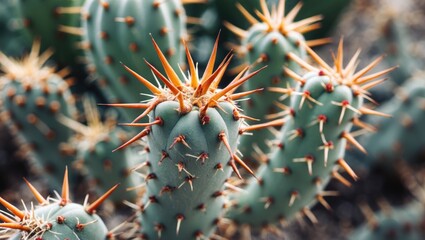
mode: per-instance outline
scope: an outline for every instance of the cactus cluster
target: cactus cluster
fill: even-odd
[[[8,211],[8,213],[0,213],[0,218],[3,222],[0,227],[4,229],[13,229],[19,233],[9,232],[6,233],[13,235],[9,239],[94,239],[103,240],[108,239],[112,239],[113,233],[108,231],[102,220],[95,212],[100,205],[118,186],[117,184],[96,201],[90,204],[86,202],[82,205],[71,202],[70,197],[68,178],[68,173],[66,169],[65,171],[61,195],[57,199],[52,197],[44,198],[40,192],[30,183],[26,181],[27,184],[38,203],[37,207],[32,204],[29,206],[24,205],[24,210],[21,210],[4,199],[0,197],[0,202]]]
[[[364,159],[376,168],[379,161],[391,166],[398,159],[419,167],[424,143],[421,124],[425,107],[423,75],[418,74],[414,80],[405,80],[421,67],[414,58],[400,62],[402,73],[389,75],[398,78],[377,101],[372,93],[379,92],[387,74],[395,69],[398,54],[406,58],[410,41],[394,17],[388,26],[390,38],[379,52],[383,55],[393,44],[399,51],[387,61],[383,56],[366,61],[358,49],[349,59],[342,36],[336,50],[324,58],[330,38],[323,38],[338,16],[346,16],[342,11],[351,1],[328,1],[315,8],[313,1],[269,0],[65,0],[4,0],[0,8],[0,39],[0,122],[13,134],[20,151],[33,160],[28,165],[46,188],[39,190],[25,180],[38,203],[23,203],[23,211],[18,206],[19,198],[9,192],[1,192],[0,235],[1,239],[176,239],[267,238],[269,233],[285,239],[285,225],[308,218],[310,222],[322,224],[314,206],[330,210],[335,203],[327,199],[351,190],[339,190],[340,184],[358,189],[358,179],[371,177],[351,163],[351,158]],[[424,215],[422,206],[411,204],[406,207],[394,208],[390,214],[376,214],[371,231],[365,226],[352,232],[352,239],[420,239]],[[34,44],[28,56],[8,45],[29,37],[22,27],[30,31]],[[87,187],[91,195],[102,195],[90,205],[87,198],[82,205],[71,202],[70,195],[79,200],[81,189]],[[122,236],[106,228],[120,222],[132,229],[121,229]],[[95,211],[108,198],[107,210]],[[328,186],[332,179],[338,180],[337,185]],[[45,199],[40,192],[53,193]],[[62,194],[54,192],[62,184]],[[355,139],[366,132],[374,133]],[[330,214],[339,214],[341,208]],[[227,52],[226,45],[234,49]]]

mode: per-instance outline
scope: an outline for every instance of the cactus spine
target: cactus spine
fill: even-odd
[[[276,103],[280,99],[282,104],[289,105],[289,98],[282,100],[282,88],[289,88],[284,92],[286,93],[295,86],[295,82],[287,73],[286,75],[282,68],[288,68],[297,73],[300,69],[299,65],[286,57],[289,52],[293,53],[304,59],[306,56],[305,50],[299,45],[305,40],[302,34],[315,29],[320,25],[316,22],[322,18],[319,16],[314,16],[298,22],[293,21],[301,7],[300,4],[295,7],[284,17],[285,5],[285,0],[280,0],[278,6],[274,6],[275,11],[270,12],[268,8],[265,0],[260,0],[262,12],[257,12],[258,17],[263,21],[258,21],[254,16],[250,15],[246,9],[239,4],[238,7],[245,17],[252,25],[248,30],[242,30],[231,24],[227,24],[230,30],[242,38],[242,43],[238,50],[243,53],[245,65],[256,65],[249,71],[253,71],[267,65],[267,70],[258,74],[253,81],[248,81],[243,85],[243,89],[247,91],[255,89],[264,88],[265,90],[259,94],[252,95],[249,100],[241,103],[245,113],[251,117],[259,119],[259,123],[263,123],[267,121],[267,116],[273,116],[281,110]],[[253,136],[246,135],[241,138],[241,142],[239,148],[246,158],[258,155],[258,149],[262,152],[268,153],[270,149],[270,141],[276,137],[270,129],[263,129],[255,132]],[[327,42],[325,40],[313,41],[308,43],[311,45]]]
[[[291,98],[291,105],[285,107],[287,116],[275,149],[269,156],[262,156],[268,160],[259,170],[257,174],[261,181],[251,181],[246,189],[246,193],[235,194],[234,199],[237,205],[228,212],[227,217],[238,223],[251,225],[255,228],[264,227],[292,218],[299,213],[308,217],[315,223],[316,219],[309,208],[316,200],[329,209],[324,197],[336,194],[323,190],[330,178],[335,178],[347,185],[351,184],[338,173],[338,169],[342,168],[355,180],[356,175],[343,159],[346,143],[351,143],[362,151],[366,151],[349,133],[352,124],[363,125],[357,118],[360,114],[375,114],[374,111],[362,107],[363,99],[367,95],[367,90],[382,81],[376,79],[390,70],[386,70],[370,75],[366,75],[380,60],[380,58],[356,73],[358,52],[344,68],[343,64],[343,48],[341,40],[336,57],[334,67],[329,66],[316,54],[309,47],[305,46],[312,58],[318,63],[319,67],[313,67],[292,53],[288,53],[288,57],[295,61],[310,72],[301,77],[287,70],[299,84]]]
[[[148,65],[159,79],[165,84],[167,88],[157,88],[142,77],[126,67],[133,75],[146,85],[155,96],[148,104],[110,104],[119,107],[145,108],[146,110],[128,126],[146,126],[144,130],[119,148],[120,149],[141,138],[146,136],[149,144],[149,172],[145,177],[147,188],[143,201],[141,215],[142,233],[145,238],[154,239],[198,239],[211,235],[225,205],[224,193],[226,181],[230,176],[232,169],[239,175],[236,163],[245,165],[236,154],[236,143],[242,127],[243,117],[233,101],[252,92],[232,94],[234,90],[259,71],[241,77],[247,69],[240,74],[223,90],[219,90],[218,86],[227,67],[232,57],[228,55],[217,69],[213,71],[218,42],[216,41],[209,63],[202,77],[198,75],[197,70],[189,52],[186,48],[190,72],[182,82],[154,41],[154,45],[168,78],[164,76],[154,67],[148,63]],[[140,119],[149,114],[150,124],[137,123]]]
[[[34,157],[36,165],[55,183],[59,186],[62,178],[62,173],[66,165],[70,165],[74,157],[74,149],[65,143],[72,135],[72,131],[63,126],[56,118],[59,115],[63,115],[69,118],[73,118],[76,112],[74,101],[68,88],[68,85],[63,78],[66,73],[62,72],[54,73],[54,67],[43,66],[51,54],[51,51],[47,51],[39,56],[40,44],[35,42],[33,48],[29,55],[21,60],[16,60],[8,58],[4,55],[0,53],[0,63],[5,74],[1,77],[0,84],[1,88],[0,93],[2,105],[2,118],[12,130],[27,145],[23,145],[23,151],[29,151],[30,156]],[[74,179],[74,173],[71,179]]]
[[[86,203],[83,205],[71,203],[69,196],[68,173],[66,169],[65,172],[61,195],[59,199],[50,198],[45,198],[40,194],[36,188],[27,181],[25,181],[39,204],[38,206],[25,207],[25,210],[20,210],[2,198],[0,196],[0,202],[11,214],[0,213],[0,219],[4,222],[0,224],[0,228],[5,230],[12,229],[19,231],[19,234],[13,236],[12,239],[42,239],[46,240],[63,239],[76,240],[83,239],[104,240],[113,238],[113,234],[109,233],[101,218],[94,213],[100,205],[119,185],[113,187],[100,198],[91,204]]]
[[[104,1],[90,0],[85,2],[83,10],[83,17],[84,41],[87,48],[87,54],[93,66],[91,68],[99,77],[97,82],[109,102],[136,102],[147,100],[150,96],[140,95],[140,92],[147,92],[147,89],[143,86],[126,71],[122,67],[120,63],[125,63],[137,72],[149,73],[150,69],[143,64],[143,58],[147,59],[155,66],[159,66],[160,62],[154,59],[155,53],[149,43],[149,34],[156,38],[159,46],[167,52],[167,59],[174,68],[183,58],[183,48],[180,41],[185,38],[186,33],[184,8],[179,0],[160,1],[156,0],[132,1],[110,0]],[[136,112],[127,111],[131,118],[136,118]],[[147,77],[151,82],[155,82],[154,77]]]

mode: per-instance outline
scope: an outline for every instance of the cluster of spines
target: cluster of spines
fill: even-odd
[[[68,71],[55,72],[53,67],[44,66],[52,51],[47,51],[39,56],[40,44],[36,42],[30,54],[22,59],[17,60],[9,58],[2,54],[0,56],[0,63],[5,74],[1,77],[0,84],[1,86],[2,118],[22,142],[23,151],[36,159],[35,163],[39,167],[55,182],[59,184],[61,180],[61,176],[65,166],[71,164],[74,157],[74,149],[70,146],[66,144],[72,133],[69,129],[64,128],[62,124],[58,121],[56,117],[63,115],[71,118],[75,117],[76,110],[73,99],[65,79]]]
[[[237,193],[233,197],[234,206],[226,216],[238,223],[251,225],[255,228],[268,228],[281,221],[288,220],[299,214],[308,217],[311,221],[316,222],[316,218],[309,209],[312,203],[317,201],[325,207],[330,208],[324,197],[336,195],[334,192],[323,191],[329,179],[334,178],[346,185],[351,184],[339,173],[338,169],[343,169],[356,181],[357,176],[343,158],[347,141],[365,153],[365,150],[354,138],[349,132],[352,124],[365,128],[370,127],[357,119],[360,114],[370,114],[385,115],[363,107],[363,98],[371,99],[368,95],[368,89],[382,82],[379,78],[392,69],[388,69],[369,75],[365,75],[380,62],[382,58],[377,59],[364,68],[356,72],[358,51],[353,57],[345,68],[343,65],[342,40],[334,57],[335,66],[331,67],[322,60],[315,52],[305,45],[307,51],[320,67],[314,67],[294,54],[289,52],[288,57],[299,64],[309,72],[302,77],[288,69],[284,70],[299,83],[291,95],[291,106],[281,106],[286,115],[285,124],[280,133],[281,139],[277,140],[274,149],[270,155],[263,155],[267,162],[259,169],[257,176],[261,181],[253,181],[245,188],[247,193]]]
[[[67,168],[65,171],[61,195],[58,199],[48,198],[44,198],[40,192],[31,184],[26,179],[25,181],[33,194],[39,205],[35,207],[32,203],[30,210],[25,205],[25,210],[21,210],[4,199],[0,197],[0,203],[9,211],[0,213],[0,219],[4,222],[0,224],[0,228],[4,230],[14,229],[20,232],[19,239],[55,239],[59,237],[65,239],[97,239],[101,240],[114,238],[114,232],[108,232],[105,225],[98,215],[95,214],[96,210],[119,185],[114,186],[101,197],[92,203],[83,205],[72,203],[70,197]]]
[[[249,22],[252,26],[245,31],[229,23],[226,23],[229,29],[242,39],[241,46],[237,46],[237,51],[244,59],[241,67],[248,65],[255,65],[251,71],[267,65],[267,71],[264,71],[254,77],[253,81],[248,81],[242,86],[244,90],[251,90],[261,88],[265,90],[260,94],[252,95],[248,101],[241,103],[244,113],[252,117],[259,119],[260,123],[268,122],[267,116],[271,116],[281,110],[274,103],[278,101],[288,106],[290,98],[281,99],[282,94],[279,90],[286,87],[290,88],[295,86],[295,82],[289,75],[285,74],[283,68],[289,68],[297,73],[301,67],[285,56],[290,52],[299,56],[300,58],[305,59],[306,55],[304,50],[300,42],[306,42],[302,35],[319,27],[320,16],[315,16],[299,21],[294,21],[294,19],[301,8],[301,2],[285,15],[285,0],[279,1],[278,6],[274,5],[271,12],[268,8],[266,0],[260,1],[261,11],[256,10],[256,15],[261,20],[258,20],[245,9],[241,4],[237,4],[238,8]],[[268,153],[270,149],[270,142],[275,138],[274,131],[268,129],[264,129],[254,133],[254,136],[245,136],[241,138],[241,142],[239,148],[246,158],[251,158],[255,153],[254,149],[259,149],[263,152]],[[322,39],[308,42],[310,46],[326,43],[327,39]]]
[[[241,178],[237,165],[238,163],[253,175],[253,171],[239,158],[236,148],[239,135],[244,132],[270,126],[266,124],[245,127],[243,120],[250,118],[241,114],[233,101],[243,97],[259,90],[235,93],[235,89],[260,71],[258,70],[243,76],[248,68],[239,73],[229,85],[221,90],[217,88],[232,58],[229,54],[214,71],[214,65],[218,44],[217,39],[208,64],[202,77],[200,78],[190,53],[186,46],[186,52],[189,68],[189,74],[181,81],[154,40],[153,43],[167,76],[162,75],[157,69],[147,62],[153,73],[165,84],[167,88],[158,88],[126,66],[124,67],[156,96],[148,103],[109,104],[110,106],[147,109],[131,123],[125,125],[146,128],[117,149],[121,149],[143,137],[147,137],[149,148],[149,162],[142,165],[150,170],[144,176],[147,188],[142,204],[141,221],[143,234],[147,238],[182,239],[195,238],[199,239],[209,236],[222,215],[222,208],[226,206],[224,197],[225,191],[225,186],[231,184],[227,182],[232,170]],[[142,118],[149,115],[150,123],[136,123]],[[279,121],[269,123],[277,125]]]

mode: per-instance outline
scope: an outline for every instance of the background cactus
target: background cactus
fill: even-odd
[[[90,68],[96,75],[98,85],[109,102],[137,102],[149,99],[149,97],[139,93],[144,93],[148,90],[135,79],[122,67],[121,63],[125,63],[137,72],[149,73],[150,69],[143,63],[143,59],[148,59],[155,66],[159,66],[160,62],[155,58],[156,54],[149,42],[150,34],[157,39],[159,46],[166,51],[167,59],[175,69],[183,58],[183,50],[181,42],[186,37],[185,18],[184,9],[180,0],[162,1],[155,0],[139,1],[128,1],[124,2],[117,0],[103,1],[91,0],[85,2],[83,12],[83,37],[89,59],[92,64]],[[130,119],[137,117],[137,113],[130,110],[126,112]],[[155,82],[153,76],[147,76],[148,81]]]
[[[68,66],[76,68],[83,65],[83,52],[80,46],[81,42],[81,31],[78,29],[80,25],[80,13],[83,0],[51,0],[47,1],[33,0],[19,0],[19,4],[24,24],[31,33],[33,37],[41,39],[42,45],[42,49],[45,50],[49,48],[53,49],[55,61],[61,66]]]
[[[336,56],[334,66],[330,67],[317,55],[310,48],[306,48],[319,66],[315,68],[292,53],[288,56],[310,72],[302,76],[292,75],[298,83],[295,93],[291,97],[291,105],[285,108],[288,114],[274,149],[266,162],[258,171],[259,182],[253,181],[247,186],[246,191],[234,196],[235,206],[226,216],[239,224],[247,224],[255,228],[266,227],[292,218],[298,213],[307,216],[313,223],[318,221],[309,208],[313,202],[318,201],[327,208],[330,208],[324,197],[336,194],[323,190],[330,178],[335,178],[344,184],[349,185],[351,183],[339,174],[338,169],[345,170],[355,181],[357,177],[343,158],[347,142],[364,151],[364,149],[349,132],[353,123],[359,125],[358,115],[376,113],[363,107],[363,98],[370,87],[374,86],[381,81],[375,79],[389,71],[385,70],[371,75],[365,75],[380,61],[378,59],[356,73],[357,53],[344,68],[343,61],[343,48],[341,40]]]
[[[72,131],[66,128],[55,118],[59,115],[63,115],[74,119],[76,112],[76,108],[67,83],[64,78],[66,75],[66,71],[59,72],[55,73],[54,68],[44,65],[46,60],[50,57],[52,51],[47,51],[39,56],[40,45],[37,41],[33,47],[31,53],[26,57],[21,60],[14,60],[4,55],[0,55],[0,63],[4,72],[0,79],[1,93],[1,103],[2,119],[21,142],[21,151],[25,151],[30,156],[35,159],[34,163],[42,173],[48,175],[54,188],[60,184],[65,166],[70,165],[75,157],[73,148],[66,144],[69,139],[72,135]],[[75,174],[70,178],[75,180]]]
[[[390,167],[394,165],[389,163],[402,160],[413,164],[418,163],[419,157],[422,154],[425,143],[423,139],[415,137],[425,134],[421,124],[425,115],[425,83],[423,76],[419,75],[409,80],[402,86],[398,88],[394,97],[384,104],[380,106],[377,110],[381,112],[386,113],[392,116],[391,118],[369,119],[368,121],[377,127],[377,131],[372,135],[364,136],[362,142],[369,147],[369,154],[366,161],[370,164],[379,162]]]
[[[286,17],[284,16],[285,6],[285,1],[281,0],[278,5],[273,5],[273,9],[277,9],[272,13],[267,7],[266,0],[261,0],[261,12],[257,11],[257,15],[260,21],[250,14],[242,5],[238,5],[238,7],[248,21],[252,24],[246,31],[228,23],[226,26],[242,39],[237,51],[243,56],[243,61],[242,66],[253,65],[252,69],[248,70],[248,73],[256,70],[267,65],[267,71],[264,71],[255,76],[253,81],[248,81],[242,86],[245,91],[257,89],[265,89],[259,94],[252,95],[248,101],[242,102],[242,106],[246,115],[259,120],[258,123],[263,123],[267,122],[267,118],[274,116],[281,111],[277,104],[281,103],[285,105],[289,105],[289,98],[291,89],[295,87],[295,80],[289,75],[285,73],[284,69],[287,68],[293,71],[297,72],[301,69],[296,63],[287,57],[288,53],[293,53],[304,59],[306,56],[305,50],[301,47],[301,42],[306,42],[301,34],[316,29],[321,16],[315,16],[305,19],[301,22],[293,22],[293,20],[300,9],[300,4],[289,12]],[[253,135],[245,135],[241,138],[241,142],[239,148],[246,159],[258,155],[258,151],[268,153],[270,149],[271,142],[275,137],[274,132],[269,129],[265,129],[254,132]],[[310,42],[311,45],[327,42],[322,40],[318,41]],[[284,87],[286,91],[280,91]]]
[[[73,166],[79,169],[86,177],[90,184],[89,185],[98,192],[104,192],[117,183],[120,183],[121,187],[108,198],[116,203],[120,203],[125,200],[130,201],[135,201],[138,195],[137,191],[131,189],[141,185],[141,178],[131,170],[141,163],[141,158],[136,148],[122,150],[113,152],[113,150],[124,142],[128,134],[118,127],[116,127],[116,119],[112,116],[108,116],[102,122],[99,111],[93,101],[90,97],[86,97],[83,101],[85,116],[87,125],[82,124],[72,119],[61,116],[59,121],[77,133],[70,141],[70,145],[75,146],[76,152],[76,159]]]

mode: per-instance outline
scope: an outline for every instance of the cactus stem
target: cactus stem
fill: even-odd
[[[87,213],[92,214],[93,214],[100,205],[116,190],[119,185],[120,184],[116,184],[104,194],[94,202],[88,206],[87,205],[86,209],[85,209]]]
[[[43,205],[48,203],[48,202],[40,193],[25,177],[24,180],[34,196],[40,205]]]

